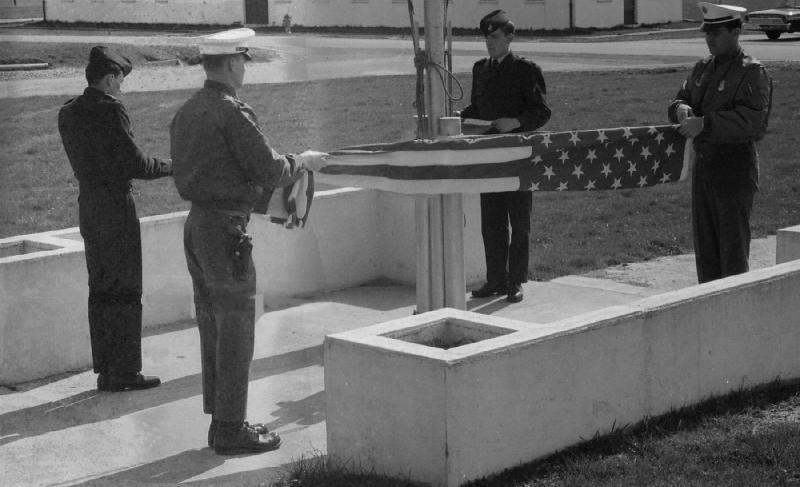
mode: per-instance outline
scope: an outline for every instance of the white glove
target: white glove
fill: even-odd
[[[680,104],[676,109],[676,116],[679,123],[681,123],[688,117],[693,117],[694,115],[692,110],[690,106],[685,104]]]
[[[309,171],[317,171],[327,165],[326,158],[330,155],[323,152],[307,150],[302,153],[294,156],[294,159],[300,169],[305,169]]]

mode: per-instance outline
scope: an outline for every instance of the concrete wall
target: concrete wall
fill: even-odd
[[[581,28],[594,27],[600,28],[617,26],[623,24],[624,18],[624,0],[595,0],[591,1],[576,2],[576,7],[574,13],[574,25]]]
[[[777,234],[776,243],[776,262],[778,264],[791,261],[791,260],[800,259],[800,225],[779,230]]]
[[[46,19],[50,21],[75,22],[131,23],[216,24],[227,25],[244,21],[244,0],[79,0],[46,0],[45,7]]]
[[[70,22],[82,21],[101,22],[216,24],[225,25],[245,21],[245,0],[86,0],[46,0],[47,20]],[[314,26],[368,26],[409,27],[409,20],[406,0],[273,0],[268,3],[268,16],[272,25],[281,25],[284,15],[290,14],[293,25]],[[562,29],[570,27],[570,10],[568,0],[505,0],[491,1],[469,0],[452,4],[448,10],[448,18],[454,27],[475,28],[486,13],[499,8],[507,11],[519,29]],[[608,27],[623,24],[623,0],[574,0],[575,27]],[[660,22],[681,20],[681,0],[639,0],[640,22]],[[413,0],[418,25],[424,25],[424,0]]]
[[[386,278],[410,285],[414,285],[416,273],[413,198],[403,195],[350,188],[318,192],[314,200],[308,226],[303,229],[287,230],[261,216],[253,215],[248,231],[254,236],[254,258],[257,275],[257,290],[267,304],[274,297],[299,296],[351,287],[380,278]],[[78,228],[0,239],[0,384],[16,383],[89,366],[91,362],[87,318],[88,280],[82,242]],[[148,328],[193,317],[193,293],[183,251],[183,227],[187,211],[141,218],[143,254],[143,327]],[[465,258],[467,283],[474,284],[482,280],[485,268],[480,230],[479,197],[473,194],[465,199]]]
[[[682,2],[678,1],[648,0],[637,0],[636,11],[637,23],[644,24],[660,23],[666,21],[677,22],[683,20],[683,11]]]
[[[779,379],[800,379],[800,299],[800,259],[795,261],[543,325],[502,320],[467,312],[450,311],[457,320],[481,322],[516,332],[446,350],[391,338],[446,319],[447,309],[325,337],[328,457],[334,466],[351,465],[450,487],[539,458],[598,434],[722,394]]]

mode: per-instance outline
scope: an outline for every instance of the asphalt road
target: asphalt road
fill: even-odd
[[[274,63],[251,63],[247,77],[248,84],[255,84],[414,73],[412,44],[409,38],[348,37],[316,35],[259,35],[251,42],[252,46],[274,51],[279,57]],[[545,72],[599,70],[633,68],[652,68],[688,64],[708,54],[703,39],[649,39],[637,34],[627,41],[607,42],[545,42],[533,40],[518,40],[511,46],[514,51],[537,62]],[[198,38],[184,35],[110,34],[92,32],[80,33],[35,33],[8,30],[0,32],[0,42],[26,41],[31,42],[64,42],[89,44],[108,43],[125,43],[159,45],[192,44]],[[201,85],[205,75],[199,67],[176,66],[135,70],[125,83],[125,91],[148,91],[195,88]],[[49,94],[63,95],[79,93],[86,84],[81,72],[58,78],[30,78],[0,82],[0,97],[20,97]],[[800,37],[787,37],[777,42],[767,41],[762,35],[742,35],[742,43],[746,50],[763,61],[800,61]],[[469,72],[475,60],[485,55],[483,41],[455,40],[453,48],[453,72]]]

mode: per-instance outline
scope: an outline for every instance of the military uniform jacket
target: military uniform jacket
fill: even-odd
[[[717,175],[727,177],[746,176],[757,186],[758,176],[757,154],[753,142],[760,140],[766,132],[771,102],[771,81],[763,65],[740,49],[736,54],[725,59],[711,56],[698,62],[682,86],[668,110],[668,116],[673,123],[677,123],[676,109],[682,104],[689,105],[696,116],[704,116],[705,128],[694,140],[695,150],[707,165],[715,166]]]
[[[301,174],[291,158],[282,156],[270,148],[259,126],[257,118],[252,108],[237,98],[233,89],[223,83],[207,80],[203,88],[190,98],[175,116],[170,126],[171,144],[175,183],[181,197],[192,202],[220,209],[235,210],[250,212],[265,190],[286,186],[296,180]]]
[[[64,147],[75,175],[85,196],[88,189],[110,190],[116,192],[129,192],[131,179],[155,179],[171,174],[171,167],[168,161],[161,160],[145,155],[136,145],[128,116],[124,106],[118,99],[94,87],[87,87],[82,95],[67,102],[59,111],[58,125]]]
[[[475,63],[472,70],[472,84],[470,105],[462,111],[461,117],[488,120],[495,120],[501,118],[517,118],[521,125],[515,132],[533,131],[544,125],[550,119],[551,111],[546,102],[546,85],[540,68],[533,62],[509,52],[502,61],[499,66],[493,69],[490,66],[490,58],[484,58]]]

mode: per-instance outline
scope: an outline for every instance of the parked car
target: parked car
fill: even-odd
[[[781,7],[770,9],[750,12],[745,15],[746,28],[750,30],[759,30],[764,32],[768,38],[773,40],[777,39],[785,32],[800,32],[800,0],[786,0]]]

